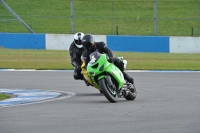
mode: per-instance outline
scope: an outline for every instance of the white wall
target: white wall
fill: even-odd
[[[46,42],[46,49],[49,50],[69,50],[69,48],[74,38],[74,34],[46,34],[45,40]],[[106,36],[104,35],[93,35],[95,41],[102,41],[106,43]]]
[[[75,35],[72,34],[46,34],[46,39],[45,37],[46,41],[45,39],[46,43],[46,49],[49,50],[68,50],[70,45],[71,44],[73,40],[73,36]]]
[[[170,53],[200,53],[200,37],[170,37],[169,47],[170,49]]]
[[[97,42],[104,41],[102,42],[107,43],[106,35],[93,35],[95,41]]]

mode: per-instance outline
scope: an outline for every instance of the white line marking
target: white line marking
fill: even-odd
[[[60,99],[69,98],[75,95],[75,93],[69,92],[64,92],[52,90],[45,90],[31,89],[33,90],[25,89],[0,89],[0,93],[11,94],[15,96],[15,97],[8,99],[6,99],[2,101],[0,101],[0,107],[8,107],[24,105],[31,104],[40,103],[50,101],[56,100]]]

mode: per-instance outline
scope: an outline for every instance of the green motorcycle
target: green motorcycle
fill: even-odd
[[[118,98],[124,97],[127,100],[133,100],[136,98],[137,94],[134,84],[130,84],[129,82],[125,81],[124,77],[122,73],[119,68],[114,65],[114,64],[109,62],[107,57],[106,54],[100,54],[100,53],[96,51],[90,54],[90,61],[87,66],[87,72],[88,76],[86,80],[89,80],[91,85],[100,90],[108,100],[112,103],[116,103]],[[92,84],[91,82],[92,80]]]

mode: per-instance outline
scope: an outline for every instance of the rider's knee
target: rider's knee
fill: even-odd
[[[124,71],[124,65],[123,61],[119,60],[121,59],[116,58],[114,62],[115,65],[122,71]]]
[[[75,69],[74,72],[74,74],[73,75],[75,80],[82,80],[83,79],[83,75],[82,75],[80,70]]]

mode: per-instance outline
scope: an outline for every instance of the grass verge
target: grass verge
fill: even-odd
[[[6,99],[11,98],[11,96],[6,94],[0,93],[0,101]]]
[[[73,69],[72,64],[71,66],[70,60],[69,51],[65,50],[25,50],[5,49],[1,48],[0,51],[0,69],[27,69],[48,70],[69,70]],[[128,61],[127,69],[130,70],[200,70],[200,54],[182,54],[160,53],[150,53],[128,52],[116,52],[115,50],[114,55],[115,57],[122,56]]]

